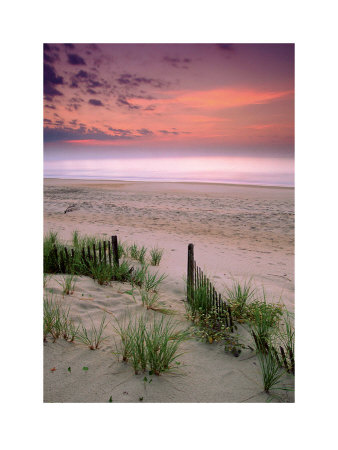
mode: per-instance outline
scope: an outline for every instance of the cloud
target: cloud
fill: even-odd
[[[79,97],[72,97],[66,107],[67,110],[70,111],[78,110],[81,106],[81,103],[85,102],[83,101],[85,100]]]
[[[189,69],[188,64],[192,63],[190,58],[185,58],[173,57],[165,56],[162,60],[169,64],[173,67],[180,69]]]
[[[44,64],[44,82],[46,82],[52,84],[57,84],[61,85],[64,84],[63,77],[59,76],[57,76],[54,67],[48,64]]]
[[[132,131],[128,129],[118,129],[110,127],[108,127],[108,130],[112,131],[116,136],[128,136],[132,135]]]
[[[136,109],[140,109],[140,106],[138,105],[134,105],[127,101],[125,97],[125,96],[120,95],[117,100],[116,103],[118,106],[124,106],[129,107],[127,108],[131,110]]]
[[[86,65],[86,63],[82,57],[76,54],[71,53],[73,54],[68,54],[68,63],[72,65]]]
[[[161,130],[157,130],[161,133],[167,135],[171,134],[174,135],[179,135],[180,133],[176,131]]]
[[[103,103],[99,100],[95,99],[91,99],[87,102],[90,104],[96,106],[104,106]]]
[[[67,141],[102,140],[100,141],[119,140],[127,140],[136,138],[140,138],[140,136],[132,133],[130,130],[121,130],[117,129],[109,128],[109,130],[114,132],[114,134],[110,134],[95,127],[89,128],[82,124],[79,124],[78,128],[73,128],[66,126],[61,125],[56,127],[46,126],[44,129],[44,142]]]
[[[117,80],[117,82],[121,85],[129,87],[138,87],[142,85],[146,85],[151,86],[156,88],[160,88],[169,87],[170,83],[163,80],[153,78],[149,78],[141,76],[137,76],[129,73],[122,73]]]
[[[77,78],[87,79],[89,76],[87,72],[83,70],[81,70],[75,75],[76,77]]]
[[[153,135],[153,132],[150,130],[143,128],[142,129],[136,130],[139,134],[146,136],[147,135]]]
[[[63,77],[57,75],[55,70],[54,67],[48,64],[44,64],[44,93],[45,97],[48,101],[52,101],[53,97],[57,96],[61,96],[63,95],[59,90],[54,87],[56,85],[62,85],[64,84]]]

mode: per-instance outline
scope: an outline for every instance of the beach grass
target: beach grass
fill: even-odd
[[[93,321],[91,320],[92,324],[90,328],[88,329],[81,323],[74,339],[84,344],[92,350],[98,349],[101,344],[108,337],[103,335],[104,330],[107,326],[106,319],[106,315],[104,314],[98,327],[95,326]]]
[[[176,324],[170,319],[166,319],[162,316],[160,319],[154,316],[153,320],[148,323],[145,316],[141,316],[133,318],[129,316],[125,321],[116,321],[114,328],[120,337],[120,343],[116,348],[115,355],[122,355],[123,361],[130,362],[136,375],[137,373],[148,370],[150,374],[160,375],[162,373],[173,368],[175,362],[180,355],[178,349],[181,343],[187,338],[187,333],[177,330]]]
[[[225,288],[225,293],[224,295],[225,299],[231,306],[233,318],[239,319],[237,320],[242,322],[245,311],[248,307],[248,302],[254,300],[255,294],[255,289],[251,285],[251,279],[248,281],[241,282],[237,280],[233,280],[232,286]]]
[[[63,295],[69,295],[73,293],[75,289],[76,282],[75,275],[73,274],[69,274],[61,277],[61,281],[60,281],[55,278],[55,281],[61,286],[63,290],[62,291]]]
[[[185,302],[186,312],[188,317],[193,321],[199,318],[200,314],[207,314],[212,308],[212,304],[208,290],[206,284],[202,284],[194,289],[193,295],[190,295],[189,301]]]
[[[157,266],[159,265],[163,255],[164,250],[157,247],[153,247],[150,251],[151,263],[152,266]]]
[[[159,273],[158,272],[154,273],[153,274],[147,271],[146,272],[144,280],[144,289],[147,291],[152,291],[157,292],[160,283],[161,283],[167,278],[166,274],[159,275]],[[148,270],[148,265],[147,268]]]
[[[280,381],[285,374],[285,372],[280,366],[272,352],[262,352],[258,351],[257,356],[259,364],[261,371],[264,391],[269,394],[271,389],[276,389],[275,387]]]
[[[46,343],[48,335],[51,335],[54,342],[61,337],[68,341],[73,342],[75,337],[77,333],[77,328],[69,317],[70,308],[65,308],[60,301],[55,298],[52,293],[51,295],[46,294],[44,297],[43,308],[43,339]]]

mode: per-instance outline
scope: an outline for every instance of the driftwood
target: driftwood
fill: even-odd
[[[67,212],[70,212],[76,209],[77,209],[76,204],[71,204],[73,205],[68,206],[64,212],[65,215]]]

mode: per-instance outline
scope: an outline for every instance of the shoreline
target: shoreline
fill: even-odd
[[[163,184],[167,183],[172,184],[197,185],[227,186],[238,187],[261,188],[282,189],[295,190],[295,186],[268,185],[259,184],[231,183],[226,183],[206,181],[207,182],[199,181],[173,181],[167,180],[163,181],[155,180],[135,180],[117,179],[113,179],[73,178],[51,177],[45,177],[44,175],[43,180],[50,180],[71,181],[91,183],[98,183],[96,184],[111,182],[112,184],[124,182],[125,183],[140,183]]]

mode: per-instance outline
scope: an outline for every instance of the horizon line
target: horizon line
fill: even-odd
[[[216,185],[239,186],[265,188],[293,189],[295,189],[295,186],[290,186],[274,184],[248,183],[224,182],[202,181],[191,181],[169,180],[156,180],[152,179],[142,180],[133,180],[122,178],[107,179],[105,178],[85,178],[77,177],[79,178],[62,177],[48,176],[44,176],[43,179],[67,180],[74,181],[89,181],[98,182],[96,181],[105,182],[120,182],[122,181],[130,183],[169,183],[192,184],[201,184]]]

